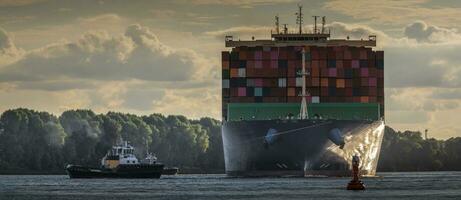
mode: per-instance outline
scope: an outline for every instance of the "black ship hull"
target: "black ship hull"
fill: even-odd
[[[163,173],[161,174],[166,175],[177,175],[179,171],[179,168],[173,167],[171,168],[164,168],[163,171]]]
[[[75,165],[69,165],[66,167],[66,171],[70,178],[159,178],[161,177],[164,166],[163,164],[138,164],[134,165],[120,165],[116,168],[112,169],[94,168]]]
[[[353,155],[358,155],[362,161],[360,167],[362,175],[374,176],[376,172],[377,163],[383,135],[384,121],[347,120],[259,120],[261,121],[235,121],[225,122],[222,128],[226,173],[231,176],[308,176],[312,175],[333,176],[350,176],[350,164]]]

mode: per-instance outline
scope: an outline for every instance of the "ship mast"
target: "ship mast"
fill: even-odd
[[[276,33],[279,34],[280,34],[279,23],[279,16],[277,15],[276,14],[275,19]]]
[[[324,30],[326,21],[326,17],[324,15],[322,18],[322,23],[321,34],[324,34]]]
[[[313,33],[316,34],[318,33],[317,24],[317,18],[321,17],[319,16],[311,16],[314,18],[314,22]]]
[[[302,5],[298,4],[299,11],[296,13],[297,17],[296,23],[299,25],[299,34],[302,34],[302,28],[303,20]]]
[[[302,95],[301,93],[302,98],[300,111],[299,118],[302,119],[308,119],[307,105],[306,98],[308,95],[306,91],[306,75],[308,75],[307,71],[306,73],[305,60],[305,49],[304,46],[301,52],[302,54],[302,74],[301,72],[302,78]]]

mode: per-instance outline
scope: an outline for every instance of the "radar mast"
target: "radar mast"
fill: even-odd
[[[299,11],[296,14],[297,18],[296,20],[296,24],[300,25],[299,26],[299,34],[302,34],[303,17],[302,9],[302,5],[298,4]]]

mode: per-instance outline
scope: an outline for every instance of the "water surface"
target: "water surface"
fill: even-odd
[[[461,199],[461,172],[407,172],[405,173],[380,173],[378,178],[368,178],[364,179],[367,189],[363,191],[350,191],[344,190],[350,178],[230,178],[223,175],[188,175],[164,176],[160,179],[70,179],[66,176],[56,175],[0,175],[0,199],[140,199],[266,199],[381,199]]]

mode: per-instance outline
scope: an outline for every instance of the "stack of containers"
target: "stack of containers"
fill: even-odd
[[[290,46],[286,47],[234,47],[231,52],[222,51],[222,99],[223,119],[226,119],[227,103],[294,103],[301,102],[302,78],[300,74],[302,67],[301,51],[303,47],[297,46]],[[313,46],[305,46],[305,53],[306,69],[309,74],[306,78],[306,88],[308,92],[307,103],[313,103],[335,102],[376,103],[381,103],[381,116],[384,112],[384,51],[374,51],[370,48],[362,47],[340,46],[325,47]]]

